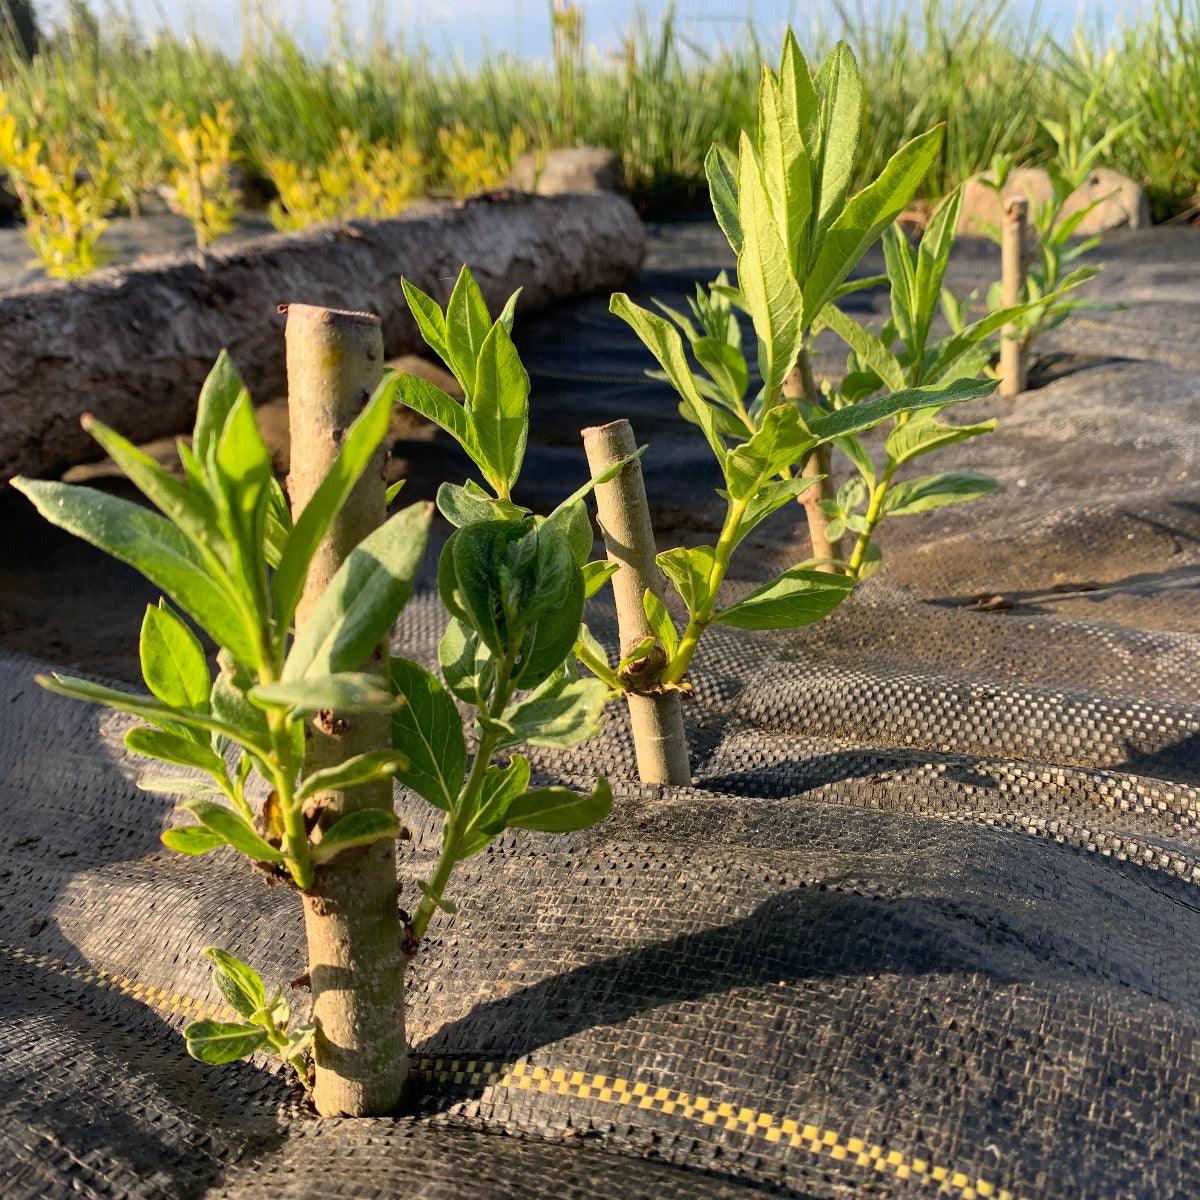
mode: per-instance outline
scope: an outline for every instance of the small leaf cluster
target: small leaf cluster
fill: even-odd
[[[398,215],[419,194],[424,182],[424,167],[420,155],[411,145],[393,146],[382,143],[365,143],[349,129],[340,129],[337,146],[324,162],[310,167],[287,158],[271,157],[264,166],[279,195],[267,210],[273,225],[281,231],[298,230],[317,223],[354,218],[382,219]]]
[[[86,161],[71,149],[67,139],[48,134],[46,138],[24,138],[9,107],[7,96],[0,94],[0,163],[20,201],[25,222],[24,235],[35,255],[34,265],[41,265],[52,278],[74,279],[87,274],[111,259],[111,252],[100,241],[109,224],[107,217],[120,196],[118,175],[114,169],[111,145],[98,139]]]
[[[215,239],[233,228],[240,198],[232,177],[232,168],[239,156],[233,145],[239,129],[231,101],[223,101],[211,112],[202,113],[194,125],[168,103],[159,114],[159,125],[169,166],[163,193],[169,207],[192,225],[198,249],[205,250]]]
[[[831,328],[850,348],[846,372],[832,398],[840,411],[852,411],[869,397],[921,386],[950,388],[969,382],[976,397],[991,393],[997,383],[978,380],[990,361],[998,331],[1027,312],[1027,305],[996,309],[978,321],[965,324],[959,304],[943,284],[962,207],[962,189],[958,189],[941,205],[929,223],[915,252],[898,224],[883,232],[891,314],[877,335],[831,304],[822,315],[820,326]],[[840,538],[847,529],[855,538],[845,569],[852,578],[865,579],[876,569],[882,554],[872,539],[879,521],[887,517],[914,515],[941,506],[969,501],[993,493],[1000,486],[989,477],[973,472],[946,472],[898,481],[895,473],[920,457],[993,430],[995,419],[969,425],[950,425],[940,419],[941,408],[935,406],[915,412],[897,414],[890,422],[881,463],[876,461],[858,434],[843,435],[835,444],[856,470],[831,499],[822,501],[831,537]],[[951,332],[935,340],[930,334],[939,309],[946,318]]]
[[[1087,130],[1094,125],[1094,110],[1102,95],[1098,84],[1080,104],[1069,109],[1063,121],[1039,120],[1055,147],[1055,154],[1045,163],[1052,187],[1049,200],[1031,207],[1032,228],[1036,241],[1036,259],[1029,267],[1021,300],[1025,307],[1013,322],[1026,349],[1031,348],[1038,338],[1058,327],[1078,310],[1103,311],[1114,307],[1071,295],[1102,271],[1100,264],[1072,265],[1102,242],[1099,235],[1075,239],[1080,225],[1108,196],[1101,196],[1065,215],[1067,200],[1081,187],[1112,146],[1132,128],[1134,118],[1110,125],[1099,138],[1088,137]],[[1012,157],[997,155],[986,183],[1001,196],[1012,169]],[[1001,283],[997,280],[988,291],[988,305],[994,311],[1001,305]],[[986,232],[999,244],[1000,230],[985,225]]]
[[[164,599],[145,613],[140,640],[141,667],[148,694],[132,694],[56,673],[39,681],[50,690],[129,713],[144,722],[125,735],[129,750],[190,773],[149,776],[142,786],[186,797],[179,806],[195,820],[164,832],[163,841],[174,851],[197,856],[228,844],[270,872],[308,890],[319,867],[347,849],[396,836],[399,826],[392,811],[363,808],[323,828],[318,821],[321,794],[391,776],[404,759],[392,751],[354,756],[334,767],[304,775],[305,722],[321,712],[391,711],[397,702],[387,680],[360,667],[386,636],[409,597],[430,524],[429,506],[415,505],[397,512],[351,551],[295,636],[295,615],[315,551],[381,444],[388,428],[394,388],[384,383],[347,430],[331,468],[294,522],[254,417],[252,401],[229,357],[222,353],[202,390],[191,444],[179,440],[182,481],[100,421],[85,422],[93,436],[158,511],[94,490],[51,481],[14,481],[47,519],[134,567],[162,591]],[[216,675],[186,615],[218,645]],[[248,785],[256,775],[270,791],[256,812]]]
[[[515,161],[528,149],[528,137],[519,125],[513,126],[506,142],[491,130],[476,131],[459,122],[450,127],[438,129],[438,144],[442,157],[442,174],[446,184],[454,196],[465,197],[501,186]]]
[[[213,979],[223,998],[240,1020],[203,1019],[189,1023],[183,1031],[188,1055],[208,1065],[222,1065],[245,1058],[260,1050],[268,1051],[293,1070],[307,1091],[310,1087],[306,1057],[311,1049],[316,1030],[313,1024],[294,1025],[291,1007],[278,989],[269,994],[262,978],[254,969],[223,949],[211,947],[203,951],[213,964]]]

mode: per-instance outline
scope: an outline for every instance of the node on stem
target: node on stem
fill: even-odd
[[[600,525],[609,560],[619,566],[612,580],[622,653],[653,635],[642,600],[648,589],[661,603],[664,599],[663,576],[655,561],[656,549],[640,461],[629,461],[614,479],[597,487],[595,494]],[[688,785],[691,781],[691,770],[678,690],[654,691],[655,681],[643,692],[627,691],[639,776],[643,782]],[[638,450],[629,421],[621,420],[602,426],[585,429],[582,434],[590,472],[594,477]]]

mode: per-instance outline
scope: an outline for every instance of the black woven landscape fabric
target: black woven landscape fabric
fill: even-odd
[[[318,1122],[285,1079],[257,1062],[211,1070],[184,1057],[181,1023],[219,1004],[199,950],[222,944],[283,986],[304,970],[299,906],[285,888],[268,889],[225,852],[201,865],[161,849],[170,804],[133,786],[143,766],[121,748],[124,721],[39,692],[27,632],[0,659],[0,1192],[5,1197],[369,1197],[671,1200],[744,1196],[1179,1197],[1196,1195],[1200,1074],[1200,604],[1200,343],[1200,241],[1191,230],[1113,236],[1095,296],[1126,308],[1081,316],[1056,333],[1029,394],[973,403],[958,418],[999,415],[999,430],[955,458],[1004,481],[997,498],[886,525],[881,571],[826,622],[791,635],[713,633],[697,658],[687,719],[696,761],[694,789],[654,789],[635,783],[625,714],[615,708],[599,742],[569,753],[532,752],[541,779],[584,782],[605,771],[617,797],[612,819],[581,836],[505,835],[454,879],[457,916],[439,915],[410,977],[409,1029],[417,1072],[414,1112],[394,1120]],[[644,353],[599,297],[525,323],[520,340],[534,380],[534,431],[523,499],[545,510],[583,478],[579,427],[626,415],[645,442],[648,488],[665,544],[712,540],[718,515],[705,448],[662,386],[643,380]],[[132,647],[146,589],[11,509],[11,553],[49,564],[36,600],[52,613],[113,612],[112,638]],[[639,292],[680,304],[693,282],[728,264],[712,225],[686,222],[658,229]],[[776,516],[735,563],[734,591],[807,557],[801,513]],[[398,791],[412,840],[401,845],[402,902],[409,908],[437,850],[438,814]],[[396,651],[430,662],[442,624],[427,578],[396,631]],[[463,466],[439,440],[401,445],[417,494]],[[996,269],[990,246],[965,245],[951,270],[956,289],[985,288]],[[136,670],[100,644],[91,656],[69,639],[42,657],[117,676]],[[885,296],[861,293],[860,316],[881,315]],[[612,616],[599,604],[591,624],[612,644]]]

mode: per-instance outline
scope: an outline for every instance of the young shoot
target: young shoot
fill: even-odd
[[[696,355],[719,393],[716,421],[732,436],[755,435],[768,413],[787,398],[805,421],[829,414],[830,406],[815,384],[809,356],[814,323],[825,306],[863,283],[847,281],[863,256],[911,200],[941,148],[940,126],[911,140],[894,153],[874,179],[852,195],[850,189],[862,145],[863,87],[854,55],[844,43],[838,43],[814,75],[790,30],[786,36],[778,73],[765,64],[761,71],[757,128],[753,135],[743,130],[736,153],[714,145],[705,162],[715,214],[737,258],[736,303],[750,316],[757,338],[757,363],[763,387],[751,404],[743,402],[748,370],[737,346],[710,344],[707,333]],[[818,499],[828,497],[829,478],[815,479],[804,499],[815,560],[841,560],[840,545],[830,540]],[[828,476],[828,452],[821,442],[792,466],[809,477]]]
[[[1101,273],[1099,264],[1073,265],[1102,242],[1099,235],[1079,239],[1075,236],[1082,222],[1109,197],[1101,196],[1066,213],[1068,199],[1083,185],[1108,149],[1130,128],[1133,118],[1110,127],[1100,139],[1088,139],[1083,128],[1098,97],[1094,91],[1078,114],[1073,113],[1063,122],[1042,119],[1041,124],[1055,144],[1055,155],[1045,164],[1051,185],[1050,199],[1030,206],[1032,231],[1036,241],[1036,255],[1028,270],[1022,301],[1025,310],[1014,319],[1014,328],[1023,350],[1028,353],[1039,338],[1061,325],[1077,310],[1107,311],[1115,306],[1071,296],[1083,285]],[[1013,162],[1006,156],[997,156],[985,181],[999,196],[1008,182]],[[1001,282],[997,280],[988,291],[988,307],[994,311],[1002,305]],[[1000,229],[985,225],[985,231],[998,245],[1002,239]]]
[[[832,304],[820,316],[818,325],[830,327],[851,348],[846,373],[835,396],[840,411],[850,413],[880,393],[893,394],[920,387],[947,388],[968,384],[976,397],[992,393],[998,381],[979,379],[990,359],[998,330],[1025,314],[1025,306],[997,310],[971,324],[964,323],[958,304],[943,285],[962,204],[962,190],[956,190],[934,214],[915,252],[898,224],[886,230],[883,240],[890,295],[890,315],[879,335],[868,331]],[[941,407],[936,405],[891,417],[882,460],[877,462],[858,433],[843,434],[835,443],[856,471],[823,506],[837,537],[846,529],[854,538],[844,571],[853,580],[865,579],[878,565],[881,554],[873,535],[883,518],[911,515],[989,495],[999,487],[995,480],[974,472],[949,472],[898,481],[895,473],[921,456],[991,431],[995,419],[970,425],[949,425],[940,420]],[[950,323],[951,333],[935,341],[930,334],[940,306]]]
[[[722,590],[733,554],[754,527],[822,481],[803,469],[834,444],[907,413],[938,409],[986,394],[993,386],[962,378],[904,383],[887,394],[840,409],[817,394],[804,358],[810,340],[847,286],[849,272],[912,196],[936,151],[941,134],[935,131],[911,142],[894,156],[877,180],[849,199],[846,187],[857,143],[861,93],[853,57],[844,45],[835,49],[814,79],[792,36],[788,35],[779,76],[764,66],[757,145],[744,134],[736,160],[714,151],[709,165],[715,211],[738,257],[736,289],[722,282],[692,303],[695,321],[670,313],[690,342],[699,371],[693,369],[676,326],[617,293],[610,309],[632,326],[680,397],[682,415],[702,431],[724,477],[725,518],[716,544],[667,550],[656,559],[681,599],[688,618],[681,631],[650,591],[643,600],[663,665],[659,673],[643,673],[642,687],[682,687],[703,633],[712,623],[761,630],[798,628],[825,616],[852,591],[857,579],[841,560],[815,558],[798,564],[735,603],[723,603]],[[748,313],[753,324],[762,386],[752,398],[737,319],[727,301]],[[798,365],[809,384],[796,400],[785,394],[785,383]]]

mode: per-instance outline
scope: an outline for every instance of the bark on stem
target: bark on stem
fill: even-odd
[[[653,634],[643,606],[643,596],[648,588],[660,601],[664,599],[663,577],[655,560],[656,549],[640,462],[629,462],[615,479],[596,488],[598,517],[609,560],[620,567],[612,579],[622,653]],[[679,691],[673,690],[658,694],[627,693],[639,777],[643,782],[688,785],[691,781],[690,759],[683,725]],[[619,420],[603,426],[585,429],[582,434],[590,471],[593,476],[636,451],[636,441],[629,421]]]
[[[807,478],[820,475],[824,477],[804,491],[799,498],[804,506],[809,532],[812,557],[821,563],[820,570],[835,573],[840,569],[828,560],[843,560],[843,548],[841,539],[831,540],[827,532],[829,520],[820,507],[820,501],[832,499],[834,495],[831,476],[831,458],[828,445],[821,445],[811,452],[803,462],[802,475]],[[807,349],[801,351],[797,366],[788,376],[783,385],[783,396],[790,398],[806,398],[811,404],[818,405],[819,399]]]
[[[408,1074],[404,1017],[404,938],[398,913],[394,842],[382,840],[363,851],[349,853],[320,868],[304,903],[314,1017],[318,1023],[314,1102],[322,1115],[383,1115],[396,1108]],[[366,404],[382,376],[383,346],[380,323],[374,316],[293,304],[287,311],[286,337],[291,447],[290,500],[297,515],[325,475],[338,450],[345,430]],[[314,556],[296,619],[300,627],[349,551],[386,518],[386,504],[381,462],[369,466]],[[323,712],[307,729],[305,773],[337,764],[352,755],[385,748],[391,743],[387,714],[359,714],[344,718]],[[392,810],[392,786],[386,781],[322,795],[318,824],[324,829],[346,812],[369,806]],[[387,645],[378,646],[361,670],[387,675]]]
[[[1028,232],[1028,200],[1023,197],[1014,197],[1006,201],[1002,219],[1001,263],[1002,277],[1002,305],[1008,307],[1020,304],[1026,281],[1026,247]],[[1000,396],[1011,397],[1025,391],[1027,377],[1027,349],[1024,339],[1017,336],[1017,327],[1008,323],[1003,327],[1000,348]]]

